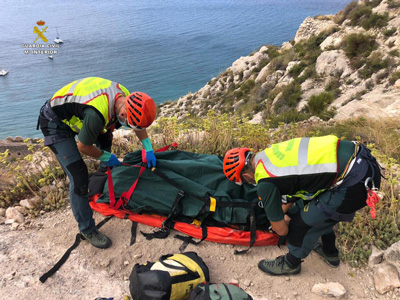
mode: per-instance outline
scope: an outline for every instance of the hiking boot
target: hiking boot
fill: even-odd
[[[100,232],[96,229],[94,231],[88,234],[81,233],[81,234],[85,240],[86,240],[95,247],[103,249],[109,248],[110,247],[112,243],[110,239],[105,235]]]
[[[318,241],[316,247],[313,249],[317,254],[321,256],[326,263],[330,266],[334,268],[336,268],[338,267],[340,263],[340,258],[339,260],[338,254],[331,255],[324,252],[322,244],[320,241]]]
[[[294,275],[300,273],[301,269],[301,263],[296,266],[292,265],[289,261],[288,262],[285,255],[283,255],[276,258],[277,259],[267,260],[261,260],[258,265],[259,268],[263,271],[271,275],[279,276],[280,275]]]

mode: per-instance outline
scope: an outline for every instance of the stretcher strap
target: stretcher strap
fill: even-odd
[[[74,244],[68,249],[67,250],[58,262],[47,272],[40,277],[39,280],[43,283],[50,277],[59,270],[62,265],[66,262],[70,255],[73,250],[79,246],[80,242],[83,238],[81,234],[79,233],[78,233],[75,238]],[[107,217],[102,221],[96,225],[97,229],[101,228],[104,224],[108,222],[113,216],[109,216],[111,217]]]
[[[235,250],[235,254],[239,255],[244,254],[253,246],[256,240],[256,221],[254,207],[259,204],[255,202],[217,202],[215,198],[210,197],[204,198],[196,196],[186,192],[186,194],[190,196],[201,200],[202,201],[210,204],[210,211],[215,211],[216,206],[223,207],[239,207],[248,208],[250,211],[250,244],[248,249],[240,251]],[[164,180],[179,190],[178,197],[181,192],[184,193],[174,181],[169,178],[163,173],[159,170],[153,167],[152,171]],[[164,225],[171,225],[174,216],[172,215],[175,211],[175,209],[183,196],[183,193],[181,198],[176,199],[172,209],[166,221],[164,221],[163,225],[164,228],[170,228]],[[187,239],[185,243],[190,243]],[[165,222],[168,220],[168,223]]]

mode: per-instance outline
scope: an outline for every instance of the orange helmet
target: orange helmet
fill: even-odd
[[[127,123],[131,128],[136,129],[142,129],[150,126],[155,119],[156,115],[156,106],[154,100],[149,96],[145,93],[141,92],[133,92],[125,98],[125,105],[127,113]]]
[[[224,173],[229,180],[234,182],[237,183],[242,183],[241,174],[242,170],[245,165],[246,161],[246,153],[250,151],[250,149],[248,148],[233,148],[226,153],[223,162],[223,169]]]

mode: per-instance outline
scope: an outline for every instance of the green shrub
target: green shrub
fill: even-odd
[[[280,55],[273,58],[270,62],[271,70],[275,71],[278,70],[286,70],[287,66],[289,63],[290,62],[298,59],[298,55],[295,53],[293,49],[288,49],[290,50],[285,51],[281,54]]]
[[[377,45],[373,37],[362,33],[353,33],[345,37],[343,42],[345,54],[350,58],[359,57],[365,57],[369,56],[371,52],[377,48]]]
[[[294,107],[296,107],[299,102],[301,98],[301,88],[300,84],[297,83],[293,81],[293,82],[284,87],[282,91],[282,95],[281,99],[283,99],[282,103],[281,101],[281,105],[283,104],[293,108]]]
[[[330,31],[325,31],[320,33],[319,35],[310,37],[309,39],[298,43],[294,45],[294,50],[306,65],[310,65],[315,63],[318,57],[321,54],[322,50],[320,49],[320,45],[334,30],[338,29],[334,28]]]
[[[389,77],[389,83],[393,85],[399,78],[400,80],[400,71],[398,71],[394,73]]]
[[[385,60],[381,60],[382,54],[378,52],[374,52],[367,60],[365,66],[357,72],[361,78],[367,79],[365,78],[370,78],[371,75],[377,72],[382,69],[387,68],[389,64],[389,62],[387,58]]]
[[[271,128],[275,128],[279,126],[280,124],[285,123],[285,124],[303,121],[309,118],[309,115],[305,114],[306,113],[298,112],[295,108],[291,108],[291,109],[285,111],[276,116],[271,117],[269,120],[269,124]]]
[[[391,28],[385,30],[383,33],[386,37],[389,37],[393,35],[397,30],[395,27],[391,27]]]
[[[255,85],[255,81],[251,79],[248,79],[247,81],[243,83],[240,87],[240,90],[244,92],[245,93],[251,92],[250,91]]]
[[[334,97],[333,93],[329,92],[323,92],[320,94],[311,96],[306,106],[306,110],[312,115],[316,115],[317,116],[319,115],[326,110],[327,106],[333,102],[334,98]]]
[[[381,28],[387,26],[389,20],[389,16],[387,12],[386,12],[382,15],[383,14],[379,14],[373,13],[361,21],[361,26],[367,30],[371,29],[372,28]]]
[[[293,77],[298,77],[298,76],[306,67],[305,63],[301,62],[297,64],[296,64],[290,69],[289,74]]]
[[[334,98],[336,98],[341,94],[340,85],[341,87],[340,81],[338,77],[333,77],[335,78],[331,78],[331,79],[325,87],[325,91],[327,92],[331,92],[333,94]]]
[[[353,26],[361,26],[361,22],[367,18],[372,14],[372,9],[369,7],[363,4],[359,5],[358,6],[358,7],[352,10],[348,16],[351,22],[349,23]]]
[[[315,68],[315,64],[312,64],[304,69],[303,75],[300,77],[296,78],[296,82],[300,84],[304,82],[306,80],[310,78],[317,78],[318,76]]]
[[[271,60],[276,57],[280,55],[279,48],[279,47],[272,45],[268,45],[267,48],[267,53],[270,60]]]
[[[396,49],[395,50],[391,50],[389,53],[389,55],[396,57],[399,57],[400,56],[400,52]]]
[[[342,24],[348,17],[352,12],[352,11],[357,9],[358,7],[358,1],[352,1],[341,11],[335,16],[335,19],[334,19],[337,24]]]
[[[400,6],[400,1],[396,0],[387,0],[388,6],[390,8],[399,8]]]

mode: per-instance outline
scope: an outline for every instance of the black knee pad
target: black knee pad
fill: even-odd
[[[81,196],[86,196],[88,193],[88,170],[86,165],[82,159],[79,160],[67,166],[68,171],[70,172],[74,181],[74,193]]]
[[[306,224],[303,220],[300,212],[298,212],[293,215],[289,223],[289,227],[288,242],[292,245],[296,247],[301,247],[305,236],[307,233],[312,227]]]

